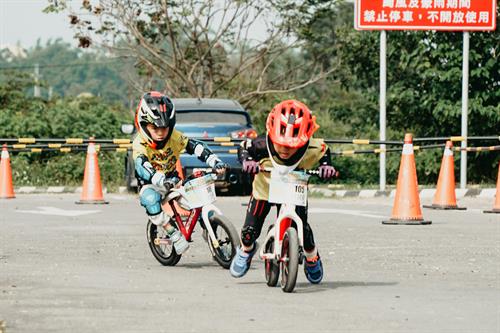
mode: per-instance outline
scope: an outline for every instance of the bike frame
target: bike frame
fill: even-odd
[[[216,213],[222,216],[222,213],[219,208],[212,204],[207,204],[201,207],[194,208],[190,210],[190,214],[186,220],[186,222],[183,221],[174,204],[174,202],[182,198],[185,199],[183,187],[171,190],[166,199],[174,214],[174,219],[181,233],[183,234],[187,241],[192,241],[191,237],[198,220],[203,223],[214,248],[216,249],[220,247],[220,245],[211,226],[209,218],[210,213]]]
[[[189,215],[185,222],[183,221],[174,204],[174,199],[168,203],[173,212],[176,223],[181,233],[183,234],[187,241],[191,241],[191,237],[195,226],[196,226],[198,219],[201,213],[202,208],[196,208],[191,210]]]
[[[283,236],[287,229],[295,222],[298,235],[299,244],[300,248],[303,248],[303,223],[300,217],[295,212],[296,205],[290,204],[282,204],[280,210],[279,214],[272,228],[268,232],[265,239],[263,244],[268,244],[266,243],[274,236],[274,248],[273,252],[265,252],[265,246],[261,247],[260,254],[261,259],[266,259],[270,260],[275,259],[281,260],[281,251]]]
[[[271,260],[276,259],[281,260],[282,240],[287,229],[295,222],[298,236],[299,248],[303,250],[303,223],[300,217],[295,212],[296,205],[293,204],[283,203],[280,208],[278,216],[272,228],[268,232],[263,244],[267,244],[270,238],[274,236],[274,245],[272,253],[265,253],[265,246],[261,247],[259,254],[261,258]],[[271,161],[274,169],[281,170],[282,173],[293,171],[300,162],[300,160],[291,166],[284,166],[278,165],[271,157]],[[273,169],[267,168],[260,170],[269,172]],[[270,157],[272,153],[269,151],[269,147],[267,147]]]

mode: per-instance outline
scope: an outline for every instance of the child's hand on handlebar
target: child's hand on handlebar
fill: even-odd
[[[337,174],[338,173],[333,166],[328,165],[324,164],[325,165],[321,165],[318,169],[319,173],[319,177],[323,179],[329,179],[335,177]]]
[[[242,171],[246,173],[253,174],[257,174],[259,171],[260,167],[258,162],[253,160],[244,160],[242,164]]]
[[[217,175],[222,175],[229,169],[229,165],[221,161],[219,161],[214,165],[213,169]]]
[[[181,186],[182,182],[182,180],[178,177],[172,177],[170,178],[165,178],[164,183],[163,181],[163,186],[166,188],[167,192],[174,188],[178,188]]]

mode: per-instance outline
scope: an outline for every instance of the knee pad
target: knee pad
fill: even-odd
[[[155,215],[159,214],[162,210],[161,209],[160,200],[161,202],[161,196],[158,192],[151,188],[146,189],[140,193],[140,202],[142,206],[146,208],[148,215]]]
[[[256,231],[254,227],[250,226],[246,226],[242,228],[241,234],[241,238],[243,245],[249,247],[253,245],[255,243],[256,239]]]

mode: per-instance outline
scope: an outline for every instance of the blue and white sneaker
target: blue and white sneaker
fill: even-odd
[[[239,278],[245,275],[249,269],[253,257],[256,252],[258,247],[256,242],[252,251],[248,252],[244,251],[241,247],[237,247],[237,251],[231,263],[230,268],[230,272],[233,277]]]
[[[318,253],[318,255],[312,259],[306,259],[304,263],[304,270],[306,277],[311,283],[315,284],[319,284],[321,281],[323,277],[323,268],[321,260]]]

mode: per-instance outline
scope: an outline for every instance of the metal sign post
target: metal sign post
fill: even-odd
[[[380,30],[380,140],[386,140],[386,30],[421,30],[464,31],[463,48],[463,54],[462,105],[461,135],[467,138],[468,100],[469,52],[469,31],[492,31],[496,29],[496,10],[497,0],[366,0],[355,0],[354,28],[358,30]],[[460,188],[465,188],[467,181],[467,153],[464,149],[461,154]],[[385,190],[386,174],[386,167],[385,153],[380,153],[380,190]],[[465,148],[468,141],[462,141],[461,147]],[[381,149],[386,148],[382,144]]]
[[[469,74],[469,33],[464,31],[463,36],[463,53],[462,76],[462,98],[461,121],[461,136],[467,139],[468,133],[468,96]],[[461,151],[460,166],[460,188],[465,190],[467,182],[467,152],[465,149]],[[467,140],[461,141],[461,148],[467,148]]]
[[[386,38],[386,31],[382,30],[380,34],[380,96],[379,100],[380,106],[380,115],[379,119],[380,131],[380,140],[385,142],[386,138],[386,71],[386,47],[387,43]],[[380,158],[379,163],[380,164],[379,171],[379,189],[384,192],[386,185],[386,163],[385,144],[380,145],[381,152],[379,158]]]

